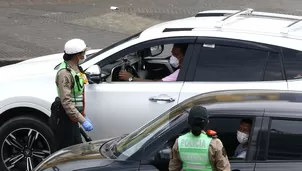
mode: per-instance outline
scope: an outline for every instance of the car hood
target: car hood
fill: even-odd
[[[73,170],[82,169],[89,167],[96,167],[105,166],[112,163],[114,161],[109,159],[100,153],[99,150],[102,145],[106,145],[105,143],[109,141],[113,140],[116,138],[112,138],[110,139],[100,140],[96,141],[88,142],[68,147],[58,151],[49,156],[45,159],[37,166],[35,167],[34,171],[46,171],[50,170],[53,171],[54,168],[61,171]],[[99,159],[104,159],[102,160]]]
[[[14,79],[23,77],[37,75],[53,71],[56,66],[62,62],[63,58],[63,53],[58,53],[56,54],[55,54],[44,56],[34,58],[26,60],[23,61],[18,63],[0,67],[0,73],[6,73],[1,76],[1,78],[5,79],[6,81],[10,79]],[[102,49],[94,49],[87,51],[87,55],[94,53],[101,50]]]

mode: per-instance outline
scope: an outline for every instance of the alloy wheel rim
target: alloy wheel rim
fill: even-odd
[[[10,171],[13,169],[22,169],[28,171],[32,171],[34,167],[40,163],[44,159],[51,154],[50,146],[48,142],[44,136],[38,131],[34,129],[30,128],[20,128],[13,131],[7,136],[2,144],[1,151],[1,155],[4,164],[6,168]]]

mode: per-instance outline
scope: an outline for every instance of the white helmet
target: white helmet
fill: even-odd
[[[70,40],[65,43],[64,52],[67,54],[74,54],[85,51],[87,48],[87,47],[84,41],[80,39],[72,39]]]

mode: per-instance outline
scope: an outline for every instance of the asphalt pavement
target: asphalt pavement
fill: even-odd
[[[63,51],[63,47],[66,41],[72,38],[79,38],[84,39],[89,46],[93,48],[103,48],[121,39],[131,35],[148,27],[161,22],[195,15],[198,11],[213,9],[231,9],[235,10],[249,7],[259,11],[273,12],[298,15],[302,15],[302,3],[298,0],[194,0],[128,0],[0,0],[0,65],[3,65],[31,58],[54,53],[59,53]],[[110,10],[111,5],[119,8],[117,10]]]

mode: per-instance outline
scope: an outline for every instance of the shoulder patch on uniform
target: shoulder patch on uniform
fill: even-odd
[[[66,76],[65,75],[62,82],[64,86],[65,87],[69,87],[69,82],[70,84],[68,77]]]
[[[222,154],[225,158],[227,155],[226,151],[224,147],[222,147]]]
[[[206,133],[208,136],[213,137],[217,135],[216,131],[212,130],[207,130]]]

